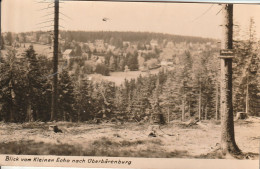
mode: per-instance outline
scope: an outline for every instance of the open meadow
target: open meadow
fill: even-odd
[[[104,76],[100,74],[93,74],[89,75],[93,81],[101,81],[103,80],[115,83],[116,86],[119,86],[124,83],[125,79],[126,80],[130,81],[132,79],[136,79],[140,76],[144,76],[143,77],[150,75],[148,74],[158,74],[161,69],[162,68],[156,68],[158,69],[154,69],[147,72],[138,71],[120,72],[110,72],[110,75],[108,76]]]
[[[126,157],[143,157],[166,158],[200,158],[215,159],[228,158],[223,156],[217,150],[219,145],[221,125],[219,121],[203,121],[193,125],[188,125],[179,121],[172,121],[170,124],[161,126],[156,132],[156,137],[149,137],[149,124],[143,123],[138,123],[104,122],[100,124],[82,123],[59,122],[55,123],[61,129],[63,133],[56,133],[48,129],[49,125],[53,125],[54,123],[46,123],[38,122],[18,124],[10,123],[9,124],[3,123],[0,124],[0,154],[38,155],[95,156]],[[260,118],[251,117],[246,120],[240,120],[235,122],[235,134],[238,146],[243,152],[259,154],[259,140]],[[257,159],[258,155],[252,158]]]

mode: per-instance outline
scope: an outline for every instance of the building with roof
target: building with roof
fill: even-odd
[[[69,60],[72,56],[72,51],[74,50],[70,49],[66,49],[63,53],[63,59]]]

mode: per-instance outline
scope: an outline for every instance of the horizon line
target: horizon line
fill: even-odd
[[[200,38],[214,40],[219,40],[221,39],[211,37],[207,37],[192,35],[175,34],[162,32],[145,31],[132,31],[126,30],[128,31],[118,30],[58,30],[60,31],[64,31],[64,32],[68,31],[75,32],[120,32],[125,33],[129,32],[136,33],[151,33],[167,35],[176,36],[183,36],[196,38]],[[54,30],[34,30],[30,31],[18,32],[9,31],[5,31],[3,32],[2,30],[1,34],[8,33],[10,33],[8,32],[17,34],[26,33],[41,32],[45,32],[52,31]]]

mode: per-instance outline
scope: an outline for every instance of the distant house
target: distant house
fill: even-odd
[[[114,51],[116,47],[111,45],[108,45],[107,50],[108,51]]]
[[[35,43],[36,42],[36,38],[35,37],[31,35],[27,35],[26,38],[26,42]]]
[[[72,56],[72,49],[66,49],[63,53],[63,58],[69,60]]]
[[[64,39],[60,39],[59,42],[60,44],[64,46],[66,42]],[[51,43],[51,42],[50,41],[50,43]]]
[[[132,44],[128,41],[123,41],[123,45],[124,47],[129,46]]]
[[[125,51],[127,53],[129,53],[134,54],[137,50],[138,49],[134,47],[136,46],[131,45],[130,47],[129,45]]]
[[[95,49],[95,45],[92,43],[86,43],[84,44],[88,44],[87,45],[89,48],[92,53]]]
[[[105,51],[105,47],[104,40],[95,40],[95,45],[97,52],[104,52]]]
[[[98,58],[96,62],[98,64],[104,64],[105,62],[105,57],[101,56],[98,56]]]
[[[166,48],[174,48],[174,43],[171,41],[167,43]]]
[[[23,34],[18,34],[18,38],[20,43],[23,43],[25,40],[24,36],[21,35]]]
[[[165,60],[162,60],[160,64],[162,67],[174,66],[173,65],[173,61],[169,59]]]
[[[97,40],[99,39],[95,40],[95,44],[98,45],[104,45],[104,40]]]
[[[158,41],[156,40],[152,40],[151,39],[150,44],[152,47],[153,48],[157,47],[158,45]]]
[[[47,44],[51,43],[51,40],[50,35],[44,34],[42,34],[39,39],[39,42],[42,44]]]

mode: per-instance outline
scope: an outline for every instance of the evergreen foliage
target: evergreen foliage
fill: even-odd
[[[100,35],[104,36],[104,41],[121,46],[117,53],[115,52],[98,53],[98,51],[90,51],[88,46],[81,47],[76,42],[70,43],[65,42],[64,48],[73,48],[75,55],[83,56],[71,59],[67,68],[62,68],[59,72],[59,83],[58,87],[59,99],[59,109],[56,121],[68,121],[79,122],[97,119],[110,120],[115,118],[127,121],[144,121],[148,122],[154,115],[162,115],[159,117],[168,122],[175,120],[188,120],[192,118],[200,118],[200,120],[219,119],[219,59],[215,48],[206,48],[195,52],[191,49],[182,50],[176,55],[174,47],[170,50],[162,55],[169,55],[173,65],[171,70],[164,66],[158,74],[148,74],[129,80],[125,79],[124,83],[118,86],[111,82],[99,80],[95,81],[88,80],[88,74],[95,72],[108,76],[110,71],[124,71],[126,68],[132,70],[138,70],[138,54],[136,50],[128,50],[129,46],[123,45],[123,41],[134,41],[131,36],[142,39],[137,46],[138,49],[143,50],[147,47],[143,44],[148,44],[150,40],[157,37],[160,42],[161,38],[172,39],[161,34],[104,32],[103,33],[73,32],[62,32],[63,36],[70,40],[75,39],[75,41],[86,38],[90,40],[98,39]],[[7,122],[47,121],[50,119],[51,95],[52,87],[51,83],[52,77],[51,66],[52,68],[52,62],[42,55],[37,55],[33,47],[31,45],[25,52],[23,57],[17,57],[14,49],[9,50],[5,57],[1,57],[0,73],[0,120]],[[247,101],[249,109],[249,115],[259,116],[259,52],[258,43],[255,38],[252,23],[247,40],[237,40],[234,46],[236,56],[234,59],[234,74],[233,78],[234,86],[234,113],[241,111],[245,111]],[[157,64],[157,57],[147,54],[147,58],[152,62]],[[95,64],[99,56],[103,63]],[[188,38],[187,42],[201,39]],[[87,56],[83,55],[86,50],[88,52]],[[167,41],[159,43],[166,45]],[[157,55],[159,55],[161,51],[156,51]],[[246,101],[246,95],[248,95],[248,100]]]

